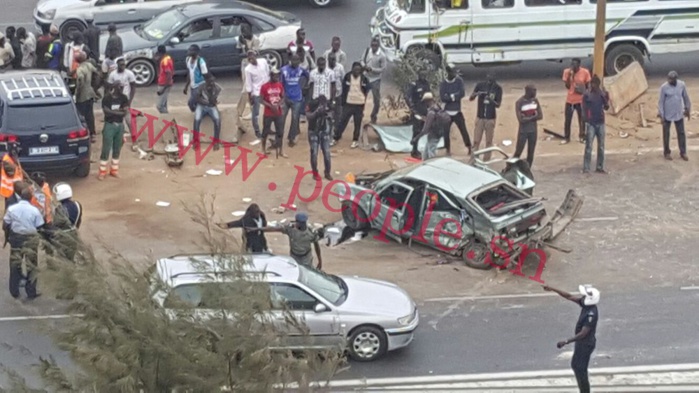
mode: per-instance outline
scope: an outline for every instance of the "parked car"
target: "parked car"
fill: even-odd
[[[145,24],[122,29],[118,31],[123,41],[125,58],[128,68],[132,70],[136,76],[138,86],[147,86],[155,80],[157,67],[154,59],[158,45],[166,45],[174,61],[176,74],[186,74],[186,54],[190,45],[197,44],[201,49],[200,54],[206,59],[208,67],[212,72],[239,69],[244,54],[236,47],[241,24],[249,23],[261,42],[261,55],[265,57],[272,67],[282,67],[288,43],[294,39],[301,22],[292,14],[284,12],[276,12],[243,2],[229,1],[224,3],[197,3],[169,9]],[[106,36],[100,40],[101,46],[100,52],[104,53],[107,41]]]
[[[480,269],[492,268],[490,261],[500,264],[490,242],[495,241],[499,248],[509,252],[511,260],[515,259],[522,250],[522,245],[541,247],[546,242],[554,239],[577,214],[583,201],[571,190],[555,216],[549,220],[541,199],[533,198],[496,172],[469,165],[451,158],[441,157],[395,171],[357,176],[349,175],[347,185],[338,184],[334,191],[341,197],[343,221],[356,232],[373,228],[398,241],[412,240],[462,258],[468,266]],[[508,239],[517,246],[510,251],[504,239]]]
[[[414,302],[406,292],[392,283],[366,278],[330,275],[323,272],[297,263],[291,257],[268,254],[254,254],[245,256],[247,260],[244,270],[251,280],[269,286],[273,314],[271,320],[277,321],[283,331],[292,331],[284,317],[284,310],[292,312],[296,320],[305,322],[310,338],[294,332],[282,344],[285,349],[346,348],[352,360],[365,362],[377,359],[387,352],[407,346],[413,341],[413,334],[419,323],[419,314]],[[153,298],[160,306],[172,310],[171,305],[183,301],[202,309],[201,316],[211,315],[212,310],[206,310],[206,304],[213,304],[206,296],[214,296],[218,292],[204,289],[208,285],[215,285],[222,282],[228,285],[241,274],[225,274],[226,265],[210,256],[179,255],[158,260],[152,271],[154,281],[169,286],[169,290],[158,290]],[[167,296],[175,296],[176,302]]]
[[[325,8],[338,3],[341,1],[339,0],[305,0],[312,6],[318,8]],[[264,3],[269,3],[269,0],[265,0]],[[257,0],[251,0],[250,1],[254,2]],[[290,0],[285,0],[285,3],[289,1]]]
[[[119,25],[143,23],[173,6],[202,1],[203,0],[40,0],[34,11],[34,19],[37,24],[54,24],[58,26],[62,37],[67,37],[74,31],[84,31],[87,25],[86,20],[92,18],[97,26],[105,28],[111,23]]]
[[[61,75],[53,71],[35,70],[0,72],[0,153],[5,154],[8,150],[8,143],[13,142],[18,143],[20,148],[19,159],[24,170],[28,172],[39,171],[49,173],[60,173],[71,172],[80,177],[88,177],[90,170],[90,149],[89,134],[77,111],[69,91]]]

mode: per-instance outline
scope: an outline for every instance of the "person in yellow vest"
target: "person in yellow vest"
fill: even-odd
[[[43,172],[36,172],[31,175],[32,180],[36,183],[38,189],[33,189],[33,197],[31,203],[41,211],[47,226],[50,226],[53,220],[52,213],[52,195],[50,187]]]
[[[5,208],[6,210],[14,195],[14,182],[23,180],[23,173],[21,165],[18,158],[18,146],[14,143],[8,143],[8,152],[2,157],[2,164],[0,167],[0,194],[5,200]]]

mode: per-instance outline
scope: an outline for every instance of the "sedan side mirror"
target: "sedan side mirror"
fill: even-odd
[[[181,42],[179,38],[177,37],[172,37],[170,40],[170,44],[175,45],[180,43]]]
[[[319,303],[315,305],[314,310],[315,313],[322,313],[328,311],[328,310],[327,306],[322,303]]]

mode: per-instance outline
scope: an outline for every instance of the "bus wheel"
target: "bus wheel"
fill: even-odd
[[[615,75],[619,73],[634,62],[638,62],[640,65],[644,65],[644,54],[638,47],[632,44],[622,44],[611,47],[607,52],[605,58],[605,73],[608,75]]]

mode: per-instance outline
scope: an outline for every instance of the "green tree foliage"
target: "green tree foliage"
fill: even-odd
[[[439,85],[445,76],[444,68],[440,57],[431,50],[427,49],[418,49],[402,55],[396,63],[392,73],[392,80],[399,89],[399,93],[396,95],[387,96],[387,103],[384,108],[390,117],[394,117],[404,111],[403,115],[407,114],[407,106],[405,103],[405,97],[409,84],[417,79],[418,74],[421,70],[425,71],[433,93],[438,100]]]
[[[215,263],[215,268],[198,260],[191,260],[195,266],[201,265],[199,273],[202,284],[200,308],[176,296],[167,284],[156,279],[154,258],[146,271],[116,252],[100,259],[86,246],[73,262],[56,255],[51,259],[50,268],[41,272],[42,285],[51,283],[51,290],[43,291],[70,297],[69,312],[82,315],[63,323],[54,335],[59,348],[69,352],[79,370],[76,374],[60,369],[52,359],[41,359],[40,369],[50,391],[69,392],[129,393],[134,392],[213,392],[225,390],[240,392],[268,392],[281,385],[293,384],[307,391],[312,381],[328,381],[342,364],[341,351],[293,353],[283,350],[274,350],[291,334],[308,335],[302,320],[297,320],[292,312],[284,312],[287,323],[282,327],[271,319],[270,312],[272,305],[269,288],[246,271],[247,258],[230,255],[240,249],[230,234],[215,228],[213,224],[213,198],[202,198],[202,202],[189,212],[202,229],[202,237],[196,241]],[[17,387],[14,391],[23,391],[21,378],[12,378]],[[159,305],[164,300],[168,309]]]

